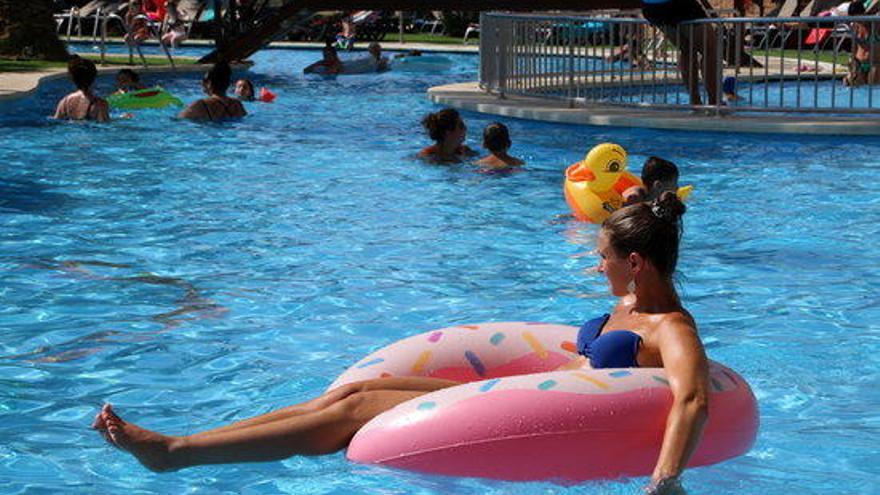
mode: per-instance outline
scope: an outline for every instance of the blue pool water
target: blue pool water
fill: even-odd
[[[169,112],[148,112],[108,125],[57,123],[44,118],[68,87],[63,81],[47,85],[33,98],[0,106],[0,264],[2,268],[0,326],[0,493],[273,493],[634,494],[646,480],[630,479],[566,486],[437,477],[350,464],[342,454],[262,464],[213,466],[154,476],[88,428],[97,407],[109,400],[128,419],[170,434],[193,432],[304,400],[322,391],[341,370],[373,350],[410,334],[470,321],[536,320],[575,324],[608,310],[614,302],[594,268],[595,227],[569,220],[560,187],[563,168],[599,142],[614,141],[629,149],[634,170],[652,153],[678,162],[685,182],[698,186],[687,215],[679,278],[683,299],[696,318],[710,357],[739,370],[752,384],[761,408],[761,432],[751,453],[719,465],[687,471],[690,494],[877,494],[880,471],[880,296],[880,197],[875,186],[880,164],[880,139],[762,136],[598,128],[509,120],[515,152],[529,161],[525,171],[508,175],[482,175],[468,165],[441,167],[419,163],[412,154],[426,143],[418,119],[436,108],[423,95],[429,85],[474,79],[477,59],[457,55],[449,72],[340,77],[332,82],[298,75],[318,52],[263,51],[250,77],[279,94],[276,104],[247,104],[251,115],[242,121],[211,126],[174,121]],[[189,102],[198,96],[199,77],[161,78],[168,89]],[[473,147],[480,129],[495,117],[465,113]]]
[[[806,78],[801,80],[740,82],[736,85],[736,93],[739,99],[732,104],[736,107],[750,107],[762,109],[789,110],[819,109],[823,111],[838,110],[845,112],[856,112],[880,107],[880,87],[874,86],[846,87],[840,80],[818,80]],[[687,105],[689,101],[687,88],[682,84],[648,86],[644,88],[593,88],[580,91],[582,95],[592,100],[628,103],[649,103]],[[707,101],[705,88],[701,87],[703,103]],[[634,76],[632,80],[637,83],[640,77]],[[650,81],[650,75],[645,75],[645,81]],[[630,81],[629,74],[623,80]]]

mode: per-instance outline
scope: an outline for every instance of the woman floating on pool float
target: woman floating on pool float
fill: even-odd
[[[678,479],[698,444],[706,421],[709,390],[709,365],[693,318],[684,308],[673,284],[672,275],[676,267],[681,231],[680,218],[686,208],[675,195],[667,193],[653,203],[640,203],[617,211],[604,223],[598,239],[599,271],[607,278],[612,293],[620,298],[611,314],[587,322],[581,331],[578,348],[584,355],[570,361],[564,368],[599,368],[607,366],[663,367],[670,396],[670,407],[659,452],[653,470],[650,494],[671,493],[678,487]],[[171,471],[197,465],[280,460],[295,455],[329,454],[345,448],[358,430],[375,417],[401,404],[429,393],[459,385],[459,381],[436,378],[392,376],[342,385],[311,401],[193,435],[168,436],[142,428],[119,417],[108,404],[96,416],[93,426],[112,444],[132,454],[146,467],[155,471]],[[646,417],[639,420],[654,423],[663,419]],[[517,410],[508,412],[515,418]]]
[[[448,108],[429,114],[422,120],[422,124],[429,136],[436,143],[421,150],[417,156],[430,162],[443,164],[460,163],[464,159],[478,154],[464,143],[466,136],[467,128],[458,111],[452,108]]]
[[[179,114],[179,118],[204,121],[219,121],[244,117],[248,114],[241,102],[237,99],[229,97],[226,93],[231,81],[231,69],[227,62],[217,62],[205,75],[202,82],[204,92],[209,96],[193,103]]]

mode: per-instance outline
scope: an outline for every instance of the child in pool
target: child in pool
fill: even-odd
[[[253,83],[248,79],[239,79],[235,84],[235,95],[239,100],[244,101],[255,101],[255,93]]]
[[[724,101],[731,104],[739,100],[740,98],[736,91],[737,80],[734,76],[728,76],[723,79],[722,84],[722,89]]]
[[[625,190],[622,195],[623,199],[623,206],[627,206],[633,204],[646,201],[651,201],[659,197],[663,192],[668,191],[676,192],[678,188],[679,173],[676,165],[670,161],[654,156],[650,156],[646,161],[642,169],[641,178],[644,186],[633,186]]]
[[[141,84],[139,75],[134,70],[125,68],[127,69],[121,69],[117,72],[116,79],[116,83],[117,89],[114,94],[121,94],[144,89],[146,88]]]
[[[484,130],[483,135],[483,147],[487,149],[491,154],[477,161],[476,165],[492,169],[507,169],[524,165],[523,161],[508,154],[508,151],[512,144],[509,135],[509,129],[503,124],[497,122],[488,125]]]

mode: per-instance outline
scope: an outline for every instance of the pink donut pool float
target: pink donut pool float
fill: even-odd
[[[426,376],[458,380],[466,383],[418,397],[377,416],[358,431],[348,447],[347,456],[352,461],[437,474],[513,480],[537,480],[552,479],[569,481],[650,475],[658,456],[672,399],[663,368],[642,368],[552,371],[576,355],[577,327],[543,323],[507,322],[450,327],[406,338],[370,354],[343,373],[329,389],[351,382],[390,376]],[[709,418],[699,445],[688,466],[711,465],[746,453],[754,443],[758,427],[757,405],[748,383],[734,371],[710,361]]]

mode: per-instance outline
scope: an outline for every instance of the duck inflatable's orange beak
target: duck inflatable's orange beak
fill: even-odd
[[[565,174],[567,179],[574,182],[591,182],[596,180],[595,174],[582,162],[577,162],[566,169],[566,173]]]

